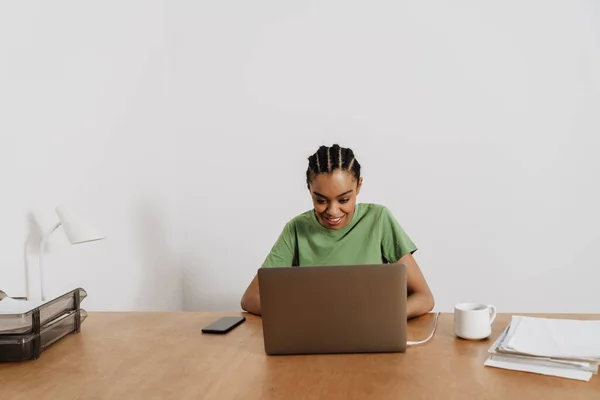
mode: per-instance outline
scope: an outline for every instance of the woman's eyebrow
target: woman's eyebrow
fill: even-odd
[[[354,191],[352,189],[336,196],[338,198],[348,194]],[[313,191],[313,195],[314,194],[319,197],[321,197],[327,199],[327,197],[322,194],[321,194],[317,192]]]

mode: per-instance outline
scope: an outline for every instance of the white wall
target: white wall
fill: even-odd
[[[1,135],[0,156],[2,203],[0,210],[0,288],[12,296],[27,294],[24,276],[25,265],[30,269],[30,296],[39,295],[37,246],[41,232],[48,230],[58,220],[53,207],[62,203],[71,206],[107,236],[104,241],[74,246],[69,245],[62,229],[51,237],[46,258],[48,295],[60,294],[80,285],[90,292],[85,304],[88,309],[181,309],[181,277],[175,246],[178,226],[176,218],[176,143],[170,127],[168,86],[169,80],[162,2],[112,3],[59,2],[4,2],[0,8],[0,131]],[[26,258],[23,247],[29,239],[29,245]],[[164,298],[156,295],[162,292],[169,293]]]
[[[2,145],[2,180],[9,196],[2,207],[0,289],[21,293],[24,240],[30,230],[29,213],[49,227],[55,202],[73,202],[107,234],[107,241],[66,249],[64,236],[54,236],[47,263],[64,270],[52,278],[55,291],[79,283],[91,292],[88,308],[217,310],[237,309],[240,296],[287,220],[311,206],[304,184],[305,160],[319,145],[337,142],[354,148],[364,168],[365,184],[360,199],[388,205],[420,248],[416,256],[433,289],[439,310],[448,311],[457,300],[486,301],[507,312],[546,311],[600,312],[595,291],[600,274],[597,258],[600,192],[597,188],[600,119],[600,6],[593,2],[416,3],[328,1],[309,3],[241,2],[104,3],[100,6],[11,6],[19,9],[2,23],[2,54],[7,47],[10,61],[0,76],[2,109],[9,116],[0,120],[0,133],[9,139],[8,150]]]

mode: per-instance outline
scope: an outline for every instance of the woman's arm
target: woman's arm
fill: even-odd
[[[292,266],[296,263],[295,258],[297,244],[295,240],[296,235],[295,230],[295,222],[292,220],[285,225],[285,226],[261,267],[276,267]],[[241,302],[242,309],[250,313],[257,315],[261,315],[261,306],[259,290],[258,276],[255,275],[242,297]]]
[[[432,310],[435,304],[433,296],[420,268],[416,262],[412,254],[409,253],[399,259],[397,263],[406,265],[407,281],[407,292],[408,296],[407,305],[407,318],[414,318],[425,314]]]
[[[241,298],[241,305],[242,309],[250,313],[257,315],[261,315],[261,305],[260,300],[258,278],[256,274]]]

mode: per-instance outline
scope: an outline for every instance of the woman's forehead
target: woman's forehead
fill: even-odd
[[[311,189],[326,196],[332,196],[334,197],[349,190],[353,190],[356,186],[356,181],[352,175],[346,171],[336,170],[331,174],[323,173],[315,176],[311,184]]]

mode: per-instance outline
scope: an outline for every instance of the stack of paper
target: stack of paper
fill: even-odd
[[[0,335],[7,334],[15,334],[22,333],[30,329],[32,325],[32,319],[31,314],[27,315],[28,312],[48,302],[44,301],[35,301],[19,300],[8,297],[0,298]],[[73,301],[71,297],[68,297],[57,300],[43,308],[40,313],[40,321],[42,325],[50,321],[71,307]]]
[[[45,303],[41,301],[33,301],[19,300],[8,297],[5,297],[0,300],[0,314],[20,314],[25,313]]]
[[[499,337],[489,350],[490,356],[484,364],[487,366],[536,373],[580,380],[588,381],[593,374],[597,374],[600,361],[600,321],[596,321],[540,318],[514,316],[506,330]]]

